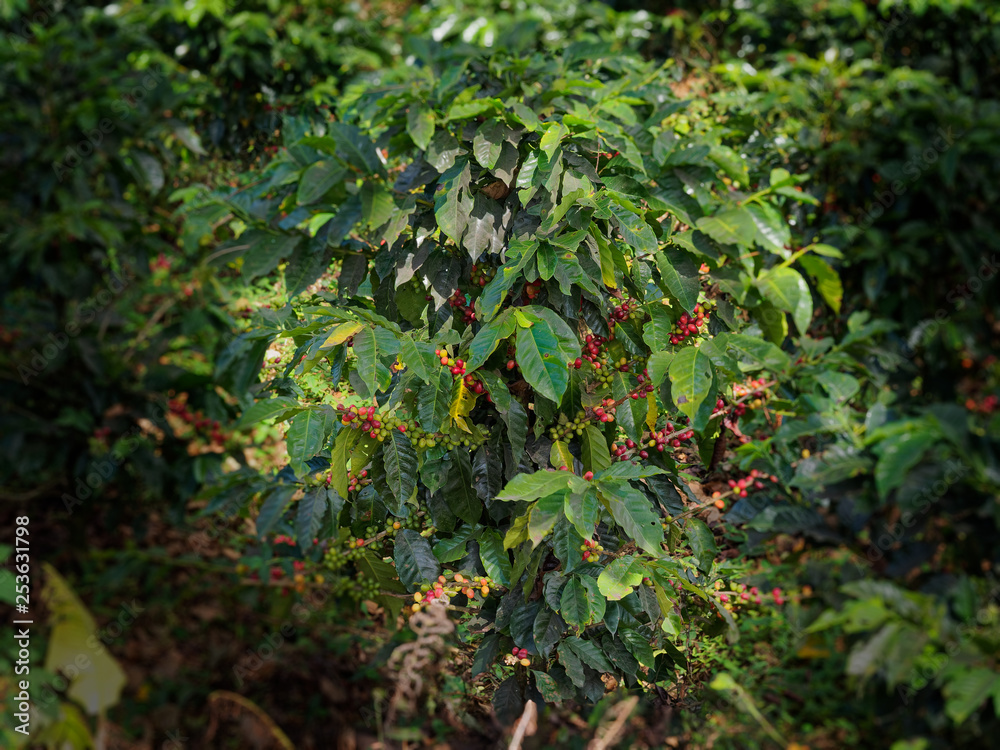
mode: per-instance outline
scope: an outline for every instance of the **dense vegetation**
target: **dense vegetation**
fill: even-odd
[[[19,1],[1,3],[2,256],[0,550],[13,573],[15,524],[30,517],[33,742],[42,747],[247,745],[251,736],[285,747],[420,740],[485,744],[530,723],[530,700],[552,720],[525,744],[581,747],[596,735],[621,746],[922,748],[990,745],[1000,711],[997,528],[1000,506],[996,187],[990,179],[1000,165],[1000,9],[970,0],[730,4],[425,3],[128,2],[100,7]],[[17,647],[0,646],[0,694],[14,696]],[[28,743],[6,712],[4,747]],[[0,596],[13,604],[19,580],[7,573]],[[242,716],[243,741],[221,728]]]

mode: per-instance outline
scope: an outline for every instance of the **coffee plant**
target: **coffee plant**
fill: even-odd
[[[448,65],[429,63],[399,75],[399,83],[366,90],[331,123],[289,118],[284,127],[286,148],[249,188],[191,196],[189,209],[221,204],[231,212],[232,245],[243,246],[242,273],[249,279],[283,266],[289,304],[264,316],[250,338],[295,341],[290,364],[245,398],[244,426],[268,419],[287,424],[288,467],[271,481],[241,469],[218,486],[215,504],[234,493],[261,494],[257,532],[293,532],[306,555],[358,598],[382,605],[391,618],[441,601],[458,606],[489,632],[477,645],[474,675],[498,661],[530,669],[512,674],[493,698],[502,715],[535,689],[547,700],[600,698],[608,673],[627,684],[667,682],[685,658],[673,641],[686,628],[735,634],[739,607],[783,603],[781,590],[762,593],[737,584],[731,563],[716,563],[716,538],[699,514],[755,492],[786,493],[791,464],[776,459],[707,497],[701,487],[728,453],[794,412],[788,399],[773,413],[768,402],[794,384],[796,356],[790,332],[805,340],[817,301],[838,306],[840,292],[829,246],[796,242],[789,227],[810,197],[798,187],[803,178],[774,165],[747,162],[711,104],[682,101],[672,93],[667,72],[628,58],[515,58],[499,55]],[[337,292],[301,293],[332,260],[340,266]],[[305,399],[297,380],[319,369],[332,387],[321,399]]]

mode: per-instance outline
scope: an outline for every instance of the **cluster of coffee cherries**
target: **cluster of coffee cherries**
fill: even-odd
[[[422,524],[420,511],[416,511],[404,518],[389,517],[385,522],[383,533],[386,536],[391,537],[395,536],[397,532],[403,529],[409,529],[416,530],[420,528]],[[375,527],[368,527],[365,532],[372,536],[376,536],[376,531]]]
[[[752,394],[753,400],[748,404],[753,408],[760,408],[765,393],[766,379],[752,379],[745,385],[741,384],[737,384],[733,386],[734,397],[739,399]],[[733,415],[739,417],[745,414],[747,407],[747,401],[734,406],[733,411]],[[721,408],[725,405],[721,398],[717,404],[717,408]]]
[[[764,481],[768,480],[775,484],[779,481],[777,475],[770,475],[753,468],[748,475],[738,479],[730,478],[727,482],[730,489],[730,494],[736,497],[746,498],[751,490],[763,490],[765,486]],[[716,491],[711,494],[717,508],[722,510],[725,506],[723,492]]]
[[[614,422],[617,404],[614,398],[606,398],[601,400],[601,404],[593,408],[594,417],[602,423]]]
[[[493,581],[487,576],[479,576],[467,577],[460,573],[455,573],[450,581],[445,575],[440,575],[435,582],[421,585],[420,591],[413,593],[414,603],[411,608],[413,612],[419,612],[424,607],[435,601],[440,601],[447,604],[452,597],[456,596],[460,593],[465,595],[472,604],[476,593],[482,594],[483,599],[489,595]]]
[[[540,294],[543,287],[543,282],[540,280],[536,280],[527,283],[524,288],[524,294],[529,300],[533,300]]]
[[[341,417],[341,423],[345,426],[360,430],[366,433],[373,439],[384,441],[393,428],[405,433],[411,426],[408,422],[395,416],[383,413],[376,413],[376,406],[354,406],[346,407],[338,405],[337,410]]]
[[[451,450],[460,447],[475,450],[485,442],[485,438],[481,438],[474,435],[457,433],[455,434],[443,434],[440,438],[440,442],[446,450]]]
[[[637,400],[644,397],[655,390],[654,386],[649,377],[648,372],[645,368],[642,373],[637,376],[638,386],[628,394],[630,399]]]
[[[586,426],[590,423],[590,419],[586,415],[586,411],[578,411],[576,417],[571,421],[565,414],[560,413],[557,424],[549,430],[550,435],[553,440],[569,440],[574,434],[581,436]]]
[[[477,395],[482,395],[485,391],[485,387],[481,380],[474,374],[469,374],[464,377],[464,381],[467,388]],[[464,361],[463,363],[463,369],[464,367]]]
[[[348,492],[360,491],[361,488],[371,483],[367,470],[363,469],[356,473],[354,472],[348,472]],[[326,481],[330,483],[330,478]]]
[[[600,370],[603,365],[602,349],[607,342],[613,339],[613,336],[606,338],[598,334],[592,334],[585,335],[582,355],[582,359],[592,363],[596,369]],[[574,367],[580,368],[574,363]]]
[[[991,394],[984,397],[978,403],[972,398],[967,399],[965,405],[968,410],[988,415],[994,412],[1000,404],[1000,399],[995,395]]]
[[[732,612],[736,606],[744,605],[762,605],[766,600],[770,600],[775,606],[782,606],[786,600],[784,594],[780,588],[775,587],[769,592],[762,593],[756,586],[749,587],[744,584],[738,584],[731,590],[722,592],[723,581],[715,581],[715,587],[720,601],[725,609]]]
[[[214,444],[220,445],[225,442],[226,437],[221,428],[220,422],[206,417],[201,410],[193,412],[188,408],[186,401],[186,393],[168,400],[168,411],[192,427],[199,436],[209,439]]]
[[[636,319],[646,316],[638,310],[638,304],[633,302],[631,303],[626,299],[616,306],[612,303],[612,307],[610,311],[610,320],[613,322],[623,322],[629,319]]]
[[[434,352],[439,358],[442,366],[448,367],[452,375],[457,377],[465,375],[466,370],[465,363],[462,359],[452,358],[445,349],[438,349]]]
[[[707,310],[704,310],[701,305],[695,305],[692,316],[684,312],[680,317],[674,331],[671,335],[669,340],[672,345],[676,345],[681,343],[689,337],[698,334],[701,327],[707,320],[708,316]]]
[[[373,601],[381,592],[381,588],[377,580],[373,577],[366,576],[363,571],[359,571],[353,585],[346,591],[352,598],[358,601]]]
[[[448,298],[447,302],[457,313],[461,314],[463,321],[467,324],[475,321],[476,317],[471,301],[461,290],[456,289],[452,296]]]
[[[529,656],[529,652],[524,648],[519,648],[515,646],[511,651],[511,655],[517,664],[518,663],[522,666],[526,667],[530,666],[531,662]]]
[[[580,551],[582,552],[582,560],[584,563],[591,562],[598,562],[604,549],[595,539],[585,540],[580,547]]]
[[[496,269],[491,266],[485,265],[473,264],[471,268],[470,280],[474,286],[484,287],[495,275]]]

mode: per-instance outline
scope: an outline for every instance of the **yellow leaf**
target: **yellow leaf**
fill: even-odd
[[[464,418],[469,415],[476,402],[476,395],[466,387],[464,379],[457,380],[454,396],[449,411],[453,424],[457,426],[465,432],[472,432]]]
[[[564,465],[571,470],[573,469],[573,457],[569,450],[567,442],[558,440],[553,442],[550,452],[550,461],[553,467],[558,470]]]
[[[126,679],[123,670],[96,637],[98,629],[94,619],[66,582],[50,564],[42,563],[46,581],[42,596],[49,606],[54,625],[50,635],[48,651],[45,662],[45,670],[60,671],[71,681],[67,695],[81,705],[91,715],[96,715],[117,704]]]
[[[656,427],[656,422],[658,415],[655,395],[652,393],[647,394],[648,408],[646,419],[646,424],[651,432],[654,432]]]
[[[348,321],[340,324],[333,330],[321,348],[325,348],[335,346],[343,343],[349,338],[359,332],[364,326],[361,322],[355,321]]]

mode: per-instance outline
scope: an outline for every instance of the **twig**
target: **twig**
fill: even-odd
[[[537,716],[537,707],[534,701],[528,700],[525,705],[523,712],[518,722],[508,750],[520,750],[522,740],[526,736],[533,736],[537,728],[536,720]]]
[[[594,738],[587,746],[587,750],[605,750],[615,745],[634,709],[639,700],[638,696],[631,696],[614,706],[610,712],[615,716],[614,720],[601,735],[603,726],[598,728]]]

